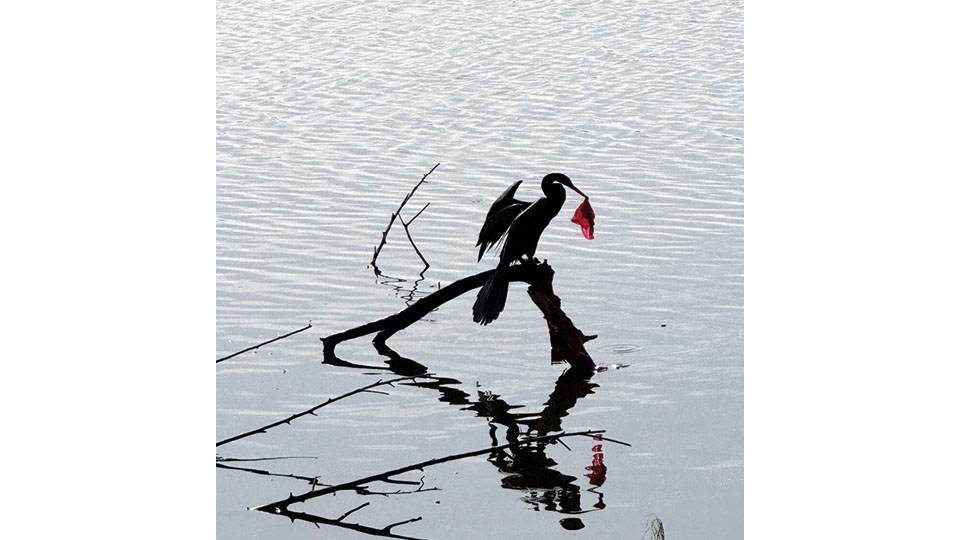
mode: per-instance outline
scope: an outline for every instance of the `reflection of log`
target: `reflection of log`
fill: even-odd
[[[560,307],[560,299],[553,293],[552,286],[553,271],[547,262],[514,265],[509,268],[509,281],[522,281],[530,284],[528,292],[547,320],[553,348],[553,360],[564,360],[573,365],[584,365],[592,367],[593,363],[582,344],[597,336],[586,336],[576,328]],[[489,270],[456,281],[421,299],[405,309],[387,317],[323,338],[325,360],[336,360],[334,349],[340,342],[375,333],[374,344],[381,344],[394,334],[408,327],[445,303],[467,292],[482,286],[493,271]]]

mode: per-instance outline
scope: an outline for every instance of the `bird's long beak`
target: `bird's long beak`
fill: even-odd
[[[574,191],[586,199],[590,198],[589,197],[571,183],[570,186]]]

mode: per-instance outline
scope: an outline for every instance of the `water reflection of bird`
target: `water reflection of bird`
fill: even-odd
[[[586,198],[585,194],[575,187],[566,174],[552,173],[543,177],[541,187],[545,196],[532,203],[516,200],[514,196],[521,182],[514,183],[492,204],[479,234],[477,245],[479,249],[478,262],[482,257],[485,251],[503,239],[499,265],[480,290],[473,308],[473,320],[485,326],[496,319],[504,308],[509,284],[507,269],[511,263],[525,256],[529,259],[533,258],[541,235],[548,224],[560,211],[566,199],[564,185]]]

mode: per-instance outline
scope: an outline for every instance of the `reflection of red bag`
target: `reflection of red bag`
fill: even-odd
[[[607,468],[603,462],[602,446],[598,444],[593,447],[592,451],[595,452],[592,464],[586,468],[584,468],[591,472],[585,476],[589,479],[589,484],[596,486],[602,486],[606,479]]]
[[[594,239],[594,226],[595,214],[590,204],[588,198],[585,199],[577,209],[571,221],[580,225],[584,236],[590,240]]]

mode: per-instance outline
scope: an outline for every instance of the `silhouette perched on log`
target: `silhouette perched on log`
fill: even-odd
[[[489,248],[502,240],[503,246],[499,254],[500,262],[479,291],[473,307],[473,320],[485,326],[496,319],[504,308],[509,284],[507,269],[514,261],[520,261],[522,257],[533,259],[541,234],[552,219],[558,214],[566,199],[564,185],[587,199],[586,195],[576,187],[567,176],[559,173],[551,173],[542,178],[541,188],[545,196],[532,203],[517,200],[513,197],[521,182],[514,183],[492,204],[479,234],[477,245],[479,249],[478,261]]]
[[[597,336],[585,335],[573,324],[560,307],[560,299],[554,293],[552,287],[553,269],[545,262],[511,265],[505,273],[505,281],[523,281],[530,285],[528,292],[534,302],[540,309],[546,319],[551,341],[552,360],[556,362],[565,361],[575,366],[583,364],[592,368],[594,364],[583,344]],[[398,312],[383,318],[321,338],[324,345],[324,359],[326,363],[343,365],[350,364],[336,357],[335,349],[338,343],[375,333],[374,344],[381,345],[393,335],[420,320],[433,310],[465,293],[486,283],[495,270],[487,270],[458,280],[418,300],[413,304]],[[414,375],[423,372],[414,370],[405,375]]]

